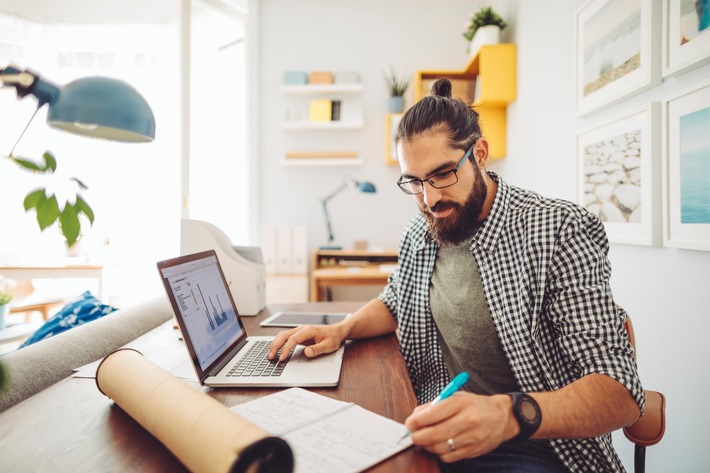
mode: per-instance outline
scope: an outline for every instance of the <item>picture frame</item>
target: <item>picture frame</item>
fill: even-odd
[[[710,250],[710,133],[710,79],[685,89],[665,98],[662,103],[664,135],[663,151],[664,191],[664,246],[698,250]]]
[[[577,133],[578,203],[597,215],[602,220],[610,242],[617,243],[651,246],[661,245],[662,239],[661,210],[660,127],[660,102],[654,102],[598,126]]]
[[[576,11],[576,71],[575,76],[576,116],[584,116],[605,106],[611,105],[661,83],[660,58],[661,54],[660,9],[657,0],[588,0]]]
[[[386,115],[386,135],[387,139],[386,154],[386,164],[391,165],[397,165],[399,164],[396,147],[394,140],[394,138],[403,115],[403,113],[390,113]]]
[[[688,0],[663,0],[663,77],[669,77],[683,73],[710,61],[710,0],[700,0],[706,4],[703,17],[695,7],[695,2]]]

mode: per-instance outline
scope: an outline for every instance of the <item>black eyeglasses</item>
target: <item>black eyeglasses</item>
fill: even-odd
[[[403,176],[398,180],[397,184],[404,193],[411,195],[421,194],[424,190],[424,182],[428,182],[433,188],[440,189],[452,186],[458,182],[457,172],[469,157],[476,142],[474,142],[464,155],[455,168],[435,174],[425,179],[412,179],[404,180]]]

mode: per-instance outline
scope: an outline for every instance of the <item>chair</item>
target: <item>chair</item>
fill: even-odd
[[[645,390],[646,402],[644,414],[633,424],[622,429],[626,438],[635,444],[634,455],[634,473],[645,473],[645,453],[646,447],[654,445],[660,442],[664,435],[665,431],[665,406],[666,402],[663,394],[656,391]],[[634,349],[634,357],[636,358],[635,338],[632,323],[630,318],[627,314],[625,325],[631,344]]]
[[[34,312],[40,312],[44,321],[48,320],[52,309],[63,304],[65,300],[55,297],[47,297],[39,295],[35,292],[35,288],[31,280],[22,280],[17,282],[17,285],[10,291],[13,295],[13,300],[10,306],[10,314],[24,313],[25,322],[29,322],[31,314]]]

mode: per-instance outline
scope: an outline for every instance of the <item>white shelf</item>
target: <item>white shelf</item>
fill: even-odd
[[[361,166],[363,161],[355,150],[342,151],[332,148],[316,152],[317,148],[329,147],[332,140],[338,138],[336,149],[345,143],[344,148],[353,147],[358,137],[355,133],[351,133],[351,138],[341,137],[334,133],[326,137],[330,132],[356,132],[364,128],[364,102],[363,97],[364,85],[360,83],[330,84],[281,85],[283,100],[284,119],[280,126],[285,132],[283,146],[282,165],[289,167],[322,167],[345,166]],[[340,110],[339,121],[309,121],[310,109],[314,100],[340,101]]]

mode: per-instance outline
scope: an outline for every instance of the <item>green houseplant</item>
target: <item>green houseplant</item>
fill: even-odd
[[[71,247],[78,241],[81,230],[81,222],[80,218],[83,213],[92,225],[95,217],[93,211],[86,201],[76,192],[73,201],[68,200],[60,204],[55,194],[48,192],[47,188],[38,188],[28,192],[23,201],[24,210],[28,212],[34,209],[36,213],[36,218],[40,229],[44,230],[56,222],[59,224],[59,229],[66,240],[67,246]],[[20,167],[30,172],[46,174],[53,174],[57,167],[57,160],[48,150],[43,156],[41,162],[37,162],[24,158],[13,156],[12,151],[8,157]],[[75,177],[70,179],[75,183],[79,190],[86,190],[87,186],[80,180]]]
[[[385,83],[389,94],[389,113],[401,113],[404,109],[404,96],[410,84],[410,77],[400,76],[395,70],[391,66],[389,72],[384,74]]]
[[[470,19],[462,36],[469,42],[469,53],[475,53],[476,51],[472,50],[470,45],[479,30],[486,27],[493,27],[498,34],[507,27],[507,24],[500,15],[489,6],[487,7],[483,7],[478,11],[472,14]],[[497,38],[494,42],[497,42]]]

